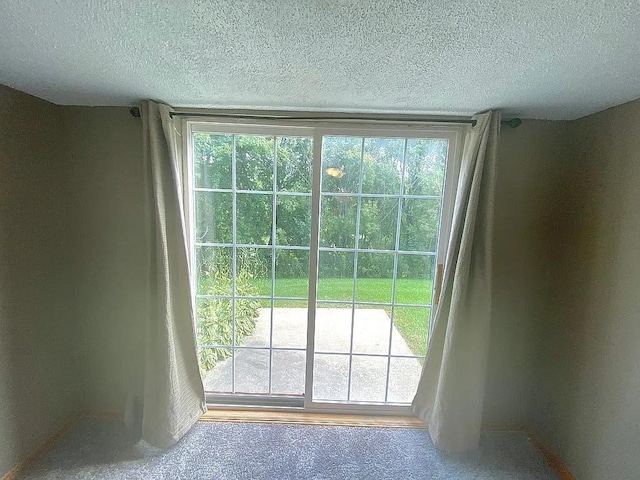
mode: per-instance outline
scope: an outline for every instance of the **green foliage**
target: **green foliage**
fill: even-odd
[[[445,140],[417,139],[401,139],[337,137],[325,137],[323,144],[322,213],[320,230],[321,246],[354,247],[357,226],[359,230],[358,244],[361,249],[395,249],[398,212],[400,206],[400,249],[432,252],[436,249],[440,203],[439,197],[442,193],[448,144]],[[310,193],[312,147],[310,138],[237,135],[235,144],[237,189],[273,191],[274,183],[277,191]],[[232,155],[234,147],[232,135],[202,133],[194,135],[195,179],[198,187],[230,189],[232,180]],[[232,243],[232,193],[196,192],[196,239],[203,242]],[[273,245],[273,194],[254,195],[238,193],[237,198],[237,239],[238,243]],[[308,246],[310,230],[310,197],[279,196],[276,206],[276,244]],[[292,278],[302,273],[301,265],[309,260],[305,251],[296,251],[278,266],[276,275],[283,278]],[[332,195],[332,193],[356,193],[398,195],[402,189],[405,194],[435,196],[431,199],[403,198],[400,203],[397,198],[362,197],[360,207],[360,225],[356,226],[358,202],[356,198]],[[326,276],[343,276],[345,257],[337,255],[326,259]],[[399,268],[407,278],[423,274],[420,266],[401,256]],[[369,278],[386,275],[386,266],[376,268],[380,261],[370,257],[371,264],[362,266]],[[266,269],[270,268],[270,253],[260,251],[259,260]],[[328,167],[337,167],[343,174],[340,178],[325,174]],[[277,159],[277,179],[273,179],[274,159]]]
[[[197,335],[199,345],[233,345],[233,320],[231,299],[209,298],[201,298],[198,303],[197,314]],[[223,295],[230,293],[232,286],[232,274],[230,266],[230,258],[224,255],[210,257],[204,260],[200,266],[199,293]],[[254,296],[259,293],[253,282],[260,267],[255,249],[240,249],[238,258],[235,285],[237,296]],[[235,299],[235,332],[236,344],[241,344],[244,337],[251,334],[254,329],[260,301],[248,299]],[[203,373],[213,368],[217,362],[231,355],[231,351],[227,349],[220,349],[200,348],[200,366]]]

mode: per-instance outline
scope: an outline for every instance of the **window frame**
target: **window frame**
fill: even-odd
[[[471,127],[463,124],[440,124],[436,123],[408,124],[400,122],[337,121],[250,119],[208,118],[183,116],[174,118],[174,122],[182,137],[182,190],[186,236],[189,248],[190,279],[192,288],[192,305],[195,323],[196,301],[195,241],[193,237],[195,221],[192,134],[197,133],[215,133],[292,136],[303,136],[312,138],[313,144],[311,202],[312,227],[309,251],[310,256],[307,339],[305,350],[310,358],[306,364],[304,404],[300,404],[296,397],[288,398],[273,398],[266,395],[226,394],[207,394],[207,403],[244,405],[248,408],[263,406],[258,397],[270,405],[282,408],[303,408],[311,412],[399,414],[404,415],[411,412],[411,405],[394,405],[389,403],[313,401],[313,382],[315,327],[315,316],[317,297],[320,202],[323,195],[320,188],[322,160],[322,139],[326,136],[340,136],[419,139],[436,138],[448,140],[448,152],[441,204],[441,215],[436,248],[436,274],[433,284],[428,337],[432,334],[434,317],[437,304],[435,299],[436,283],[444,279],[437,277],[437,266],[445,264],[461,162],[462,144]]]

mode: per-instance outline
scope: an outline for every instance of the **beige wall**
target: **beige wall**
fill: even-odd
[[[531,419],[537,430],[553,451],[557,452],[577,478],[586,480],[607,478],[640,479],[640,324],[640,100],[572,122],[570,145],[572,153],[570,175],[561,175],[563,187],[554,210],[559,221],[544,229],[546,254],[543,259],[550,272],[546,293],[548,313],[540,319],[543,325],[533,379],[536,389]]]
[[[494,247],[493,309],[491,339],[484,419],[485,428],[521,427],[527,424],[533,386],[529,378],[534,364],[538,359],[536,352],[541,304],[545,301],[539,288],[544,281],[546,267],[540,260],[544,253],[544,234],[540,227],[556,219],[554,209],[557,201],[559,174],[566,168],[568,123],[564,122],[532,121],[527,119],[518,129],[502,128],[497,163]]]
[[[65,107],[65,118],[69,140],[69,155],[72,173],[67,180],[74,192],[73,223],[78,226],[72,238],[75,291],[79,299],[78,310],[82,347],[86,357],[82,368],[87,388],[86,404],[92,408],[122,411],[130,379],[130,360],[140,349],[145,298],[141,290],[145,280],[144,263],[145,258],[142,163],[142,132],[140,119],[130,116],[128,108],[98,107]]]
[[[64,129],[60,107],[0,85],[0,477],[81,408],[77,369],[81,359],[76,348],[79,340],[74,321],[71,286],[70,250],[66,247],[73,227],[69,220],[68,208],[71,192],[67,183],[68,169],[67,157],[62,147]]]
[[[131,375],[129,360],[140,351],[144,299],[140,292],[144,277],[142,162],[141,121],[130,116],[127,108],[60,107],[0,85],[0,278],[0,476],[45,440],[72,415],[85,408],[122,411]]]
[[[485,401],[485,425],[523,425],[538,434],[579,479],[640,478],[640,322],[640,148],[640,100],[572,122],[525,122],[518,130],[503,129],[498,161],[494,277],[494,309],[489,376]]]

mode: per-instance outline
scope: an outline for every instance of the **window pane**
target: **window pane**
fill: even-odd
[[[427,342],[427,335],[429,323],[430,312],[430,308],[414,307],[395,307],[393,313],[394,329],[392,337],[392,354],[397,355],[416,355],[423,356],[426,354]]]
[[[422,370],[422,366],[417,359],[407,358],[396,358],[392,357],[390,360],[388,396],[387,401],[395,403],[411,403],[417,391],[418,384]]]
[[[354,193],[359,193],[359,186],[360,170],[362,151],[362,137],[356,137],[328,136],[323,138],[322,155],[322,192],[329,192]]]
[[[276,300],[274,304],[273,329],[273,346],[281,348],[306,348],[307,342],[307,323],[308,313],[306,300],[302,301]]]
[[[236,346],[261,347],[269,347],[270,343],[271,319],[270,300],[263,301],[270,306],[262,306],[260,301],[252,299],[235,298],[235,322]]]
[[[200,369],[205,391],[210,392],[230,392],[232,388],[232,349],[224,348],[200,348],[199,353]]]
[[[437,244],[437,239],[440,215],[440,199],[404,199],[403,202],[400,235],[400,249],[407,251],[414,251],[435,252]]]
[[[388,254],[368,253],[358,252],[358,270],[356,290],[356,300],[362,302],[371,302],[390,303],[392,299],[393,261],[393,254]]]
[[[404,147],[404,139],[370,138],[366,138],[363,160],[363,177],[362,192],[369,194],[377,193],[398,195],[400,192]]]
[[[321,200],[320,241],[320,247],[327,247],[354,248],[355,244],[356,221],[357,209],[357,199],[354,197],[323,196]]]
[[[239,190],[250,190],[273,191],[273,185],[274,137],[268,136],[236,135],[236,188]]]
[[[225,135],[205,133],[193,133],[193,149],[194,181],[195,187],[203,188],[232,189],[231,173],[232,153],[232,135]]]
[[[316,313],[315,348],[317,352],[332,352],[349,353],[351,341],[352,309],[351,304],[342,304],[318,303]]]
[[[196,242],[201,243],[232,243],[232,223],[230,220],[232,217],[232,193],[199,192],[195,192],[196,214]]]
[[[215,312],[211,305],[213,299],[203,299],[201,298],[196,300],[196,334],[198,345],[207,346],[213,345],[219,343],[215,333],[218,327]]]
[[[304,394],[305,388],[306,360],[306,352],[300,351],[274,350],[272,362],[272,393],[279,394],[300,395]]]
[[[230,331],[231,327],[231,299],[203,298],[198,298],[196,302],[196,329],[198,344],[203,347],[216,346],[232,346],[232,340]],[[229,334],[225,334],[228,330]]]
[[[307,299],[308,295],[309,271],[309,252],[301,250],[276,250],[276,272],[275,295],[278,297],[295,297]]]
[[[330,252],[320,251],[319,256],[318,291],[317,298],[323,300],[353,300],[353,294],[354,278],[353,280],[354,254],[351,252]]]
[[[441,196],[443,192],[446,163],[448,152],[448,141],[441,139],[408,139],[407,144],[406,174],[405,177],[405,194],[414,195],[430,195]]]
[[[239,193],[237,196],[237,207],[236,214],[237,230],[236,235],[237,243],[243,244],[272,245],[272,227],[273,195],[269,194],[243,194]]]
[[[350,400],[355,401],[378,402],[384,402],[385,398],[386,379],[387,369],[387,358],[383,357],[359,356],[354,356],[352,360],[351,385]]]
[[[228,247],[196,247],[197,290],[197,293],[203,295],[231,295],[232,291],[232,248]]]
[[[279,137],[277,140],[278,149],[277,166],[277,191],[311,193],[312,161],[313,154],[311,138],[291,137]]]
[[[311,220],[311,197],[297,196],[278,196],[277,201],[276,223],[277,227],[276,235],[277,245],[298,246],[309,246],[310,242]]]
[[[372,249],[393,250],[395,247],[395,239],[397,223],[398,199],[390,198],[361,198],[361,205],[359,234],[359,249]]]
[[[256,394],[263,393],[268,393],[269,387],[270,353],[269,349],[244,349],[240,348],[235,350],[236,359],[235,364],[235,393],[252,393]]]
[[[430,305],[431,299],[435,269],[436,258],[431,255],[398,255],[398,266],[395,303]]]
[[[270,296],[272,279],[271,273],[272,263],[272,253],[270,249],[262,249],[242,247],[236,248],[236,295],[241,296]]]
[[[355,305],[353,341],[353,353],[383,354],[388,355],[390,346],[389,341],[391,333],[390,307],[379,308],[381,307]]]
[[[314,381],[313,400],[338,400],[347,401],[347,396],[349,369],[349,359],[348,355],[334,355],[316,354],[314,358]]]

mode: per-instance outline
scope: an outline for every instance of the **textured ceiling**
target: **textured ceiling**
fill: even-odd
[[[269,1],[189,0],[0,0],[0,82],[59,104],[100,105],[128,105],[148,97],[179,106],[468,114],[490,108],[503,108],[507,115],[551,119],[573,119],[640,96],[640,6],[637,0],[494,0],[441,1],[435,0],[273,0]]]

